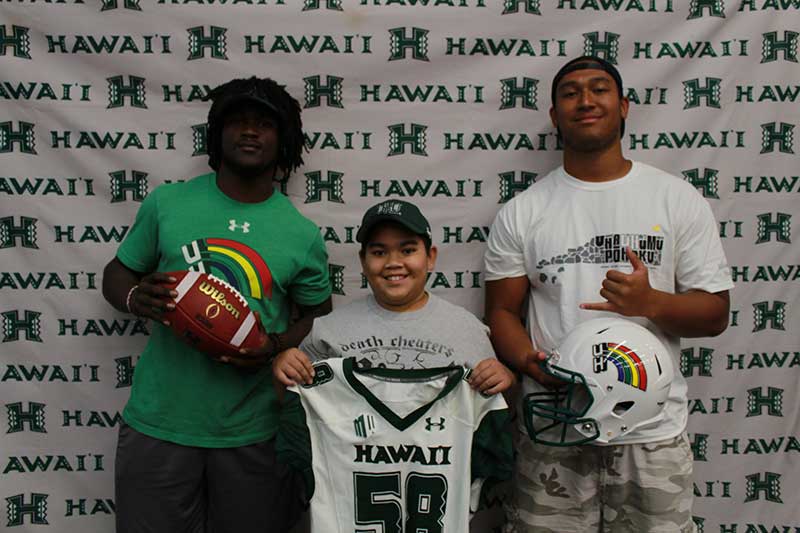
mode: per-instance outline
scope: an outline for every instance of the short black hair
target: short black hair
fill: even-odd
[[[234,79],[218,86],[211,90],[205,100],[213,101],[208,114],[207,143],[207,151],[209,158],[209,166],[215,171],[219,170],[221,159],[221,131],[224,125],[225,115],[230,109],[229,103],[243,97],[263,101],[279,120],[279,145],[276,166],[282,174],[281,181],[288,179],[289,175],[303,164],[302,154],[305,147],[305,141],[302,125],[300,104],[281,85],[269,78],[258,78],[253,76],[249,78]]]

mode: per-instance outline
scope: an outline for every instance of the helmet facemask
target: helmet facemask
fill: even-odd
[[[584,376],[580,374],[552,364],[558,357],[556,352],[540,366],[546,374],[564,381],[564,385],[550,390],[528,394],[525,398],[523,405],[527,430],[532,440],[538,443],[556,446],[573,446],[587,443],[598,438],[599,430],[596,421],[585,417],[594,402],[594,398]]]

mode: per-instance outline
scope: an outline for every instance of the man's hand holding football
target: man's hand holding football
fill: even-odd
[[[166,288],[164,284],[176,282],[175,278],[161,272],[153,272],[143,277],[130,293],[127,302],[128,310],[133,314],[139,317],[155,320],[169,326],[170,322],[164,314],[175,309],[174,299],[179,294],[174,290]]]
[[[240,349],[238,355],[226,355],[218,358],[219,361],[247,369],[257,369],[267,364],[275,355],[275,348],[263,326],[258,311],[253,311],[259,331],[259,344],[257,348],[253,349]]]

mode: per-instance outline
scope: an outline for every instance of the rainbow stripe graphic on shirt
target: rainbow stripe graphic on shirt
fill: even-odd
[[[227,282],[244,295],[257,299],[267,298],[271,299],[273,281],[271,271],[261,256],[250,247],[240,242],[228,239],[216,238],[195,240],[182,248],[190,269],[205,272],[213,275]]]
[[[644,391],[647,389],[647,373],[644,365],[639,356],[632,350],[621,344],[608,343],[606,356],[606,360],[612,363],[617,369],[619,381]]]

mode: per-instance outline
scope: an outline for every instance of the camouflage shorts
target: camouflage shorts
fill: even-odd
[[[608,446],[551,447],[533,443],[526,434],[517,431],[517,461],[513,482],[513,495],[506,506],[507,522],[503,533],[621,533],[625,532],[648,533],[687,533],[696,531],[691,515],[693,491],[692,478],[692,452],[686,435],[654,443]]]

